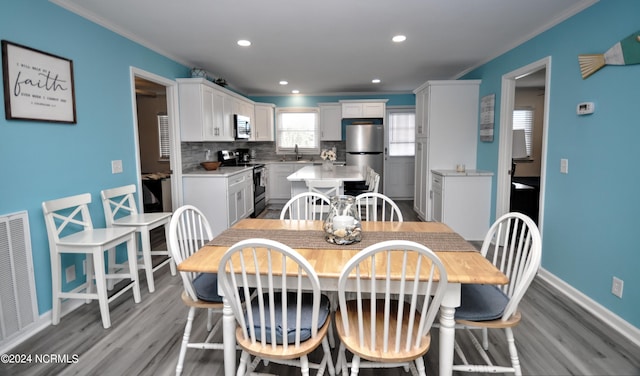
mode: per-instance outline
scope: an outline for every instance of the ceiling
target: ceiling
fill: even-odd
[[[314,1],[294,0],[190,0],[180,1],[158,0],[50,0],[63,7],[187,66],[203,68],[212,79],[224,78],[232,89],[248,95],[286,95],[296,88],[303,95],[318,95],[360,93],[409,93],[427,80],[454,79],[511,49],[593,4],[598,0],[331,0]],[[402,43],[392,43],[391,38],[400,33],[408,38]],[[240,47],[235,43],[241,39],[251,40],[252,46]],[[282,79],[290,83],[285,86],[278,84]],[[374,78],[381,79],[380,83],[372,84]]]

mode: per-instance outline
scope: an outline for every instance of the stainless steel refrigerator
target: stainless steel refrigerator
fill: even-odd
[[[382,192],[383,180],[384,152],[384,132],[382,124],[352,124],[346,126],[346,165],[352,165],[361,166],[364,172],[366,166],[373,168],[380,176],[379,191]]]

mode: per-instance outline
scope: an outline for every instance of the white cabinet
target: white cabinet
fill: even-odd
[[[286,178],[294,172],[294,168],[298,164],[288,163],[270,163],[268,169],[269,176],[268,181],[268,201],[280,201],[285,202],[291,198],[291,184]]]
[[[214,236],[231,226],[239,220],[248,216],[253,212],[253,173],[251,169],[247,170],[237,174],[224,176],[183,175],[183,190],[184,204],[194,205],[202,211],[210,223]]]
[[[254,103],[250,100],[219,86],[203,78],[188,78],[184,79],[177,79],[178,86],[180,117],[181,141],[234,141],[233,122],[233,114],[240,114],[250,117],[252,124],[255,118],[254,109]]]
[[[340,102],[342,106],[342,118],[384,118],[385,114],[385,105],[388,100],[341,100]]]
[[[452,169],[458,164],[465,164],[467,169],[472,170],[476,168],[476,159],[479,105],[479,80],[448,80],[446,81],[429,81],[414,91],[416,95],[416,139],[415,186],[414,209],[420,218],[427,221],[432,220],[431,169]]]
[[[250,141],[274,141],[274,113],[275,105],[266,103],[255,103],[254,108],[255,116]]]
[[[319,103],[319,110],[320,114],[319,117],[321,136],[321,141],[342,141],[342,107],[340,103]]]
[[[432,185],[433,195],[432,216],[433,220],[444,223],[467,240],[483,240],[488,230],[490,223],[491,181],[493,173],[485,171],[468,170],[464,173],[459,173],[454,170],[432,170]]]

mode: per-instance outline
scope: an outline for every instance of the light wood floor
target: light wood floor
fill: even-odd
[[[11,351],[15,354],[31,355],[34,361],[36,354],[68,355],[71,361],[67,363],[0,364],[0,375],[151,375],[158,376],[174,374],[188,308],[180,300],[182,285],[179,276],[171,276],[167,267],[157,274],[155,293],[149,295],[142,272],[142,303],[134,304],[131,292],[126,293],[110,305],[113,326],[109,329],[102,329],[97,301],[84,305],[61,319],[60,325],[48,327]],[[584,310],[561,296],[548,284],[537,278],[533,283],[522,303],[523,321],[514,331],[524,374],[531,375],[640,375],[640,349],[618,334]],[[184,375],[221,375],[223,368],[222,352],[213,350],[188,350]],[[490,336],[492,358],[499,363],[508,362],[505,342],[501,332]],[[425,357],[428,375],[438,375],[438,332],[433,330],[433,347]],[[300,374],[297,370],[272,364],[257,371],[282,375]],[[381,375],[387,376],[406,375],[401,369],[381,370],[361,370],[362,376]],[[206,313],[197,314],[192,334],[197,335],[205,332]],[[412,220],[411,213],[404,214],[412,205],[402,205],[405,220]],[[469,347],[463,336],[459,334],[459,340],[465,349]],[[73,355],[77,355],[77,362],[73,362]],[[221,340],[221,333],[216,337]]]

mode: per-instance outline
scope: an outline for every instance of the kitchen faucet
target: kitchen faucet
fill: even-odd
[[[295,143],[294,150],[296,157],[296,161],[299,161],[301,159],[301,155],[299,153],[298,145],[296,144]]]

